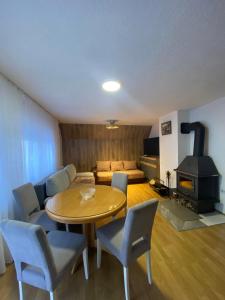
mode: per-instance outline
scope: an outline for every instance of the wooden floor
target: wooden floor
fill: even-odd
[[[147,283],[145,263],[144,257],[141,257],[137,262],[130,266],[130,279],[131,299],[152,300],[164,299],[183,300],[193,300],[197,299],[208,300],[225,299],[225,225],[221,225],[184,232],[177,232],[164,218],[157,214],[153,231],[152,244],[152,259],[153,283],[151,287]],[[103,252],[102,262],[102,266],[100,270],[96,270],[96,253],[93,249],[89,255],[90,273],[90,279],[85,282],[82,265],[74,275],[68,274],[62,283],[58,288],[56,294],[58,300],[64,299],[95,300],[109,300],[113,299],[117,300],[124,299],[123,279],[122,268],[119,262],[109,254]],[[0,300],[11,300],[18,299],[17,283],[13,266],[9,266],[6,274],[0,277]],[[128,189],[128,205],[131,206],[150,198],[157,197],[147,184],[140,184],[136,185],[130,185]],[[26,286],[25,291],[25,299],[34,300],[49,299],[48,294],[44,291],[39,290],[32,287]]]

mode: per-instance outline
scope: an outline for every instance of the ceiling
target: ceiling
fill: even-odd
[[[118,119],[123,124],[151,125],[158,117],[174,110],[192,108],[209,102],[225,95],[225,0],[122,0],[80,0],[72,1],[28,0],[20,1],[0,0],[0,71],[15,83],[43,107],[62,122],[79,123],[103,123],[108,119]],[[114,94],[108,94],[101,89],[102,82],[108,79],[115,79],[121,81],[122,89]]]

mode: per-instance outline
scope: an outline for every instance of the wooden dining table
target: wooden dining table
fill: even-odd
[[[92,238],[88,237],[89,243],[93,244],[93,231],[95,227],[95,223],[101,219],[116,215],[119,211],[126,207],[127,201],[126,196],[123,192],[118,189],[114,187],[103,185],[98,185],[94,186],[95,190],[95,194],[90,198],[86,200],[82,197],[81,192],[90,187],[86,184],[80,184],[73,188],[68,189],[60,193],[58,193],[53,197],[48,200],[45,208],[47,213],[50,218],[60,223],[67,224],[83,224],[83,232],[88,236],[86,224],[91,224]]]

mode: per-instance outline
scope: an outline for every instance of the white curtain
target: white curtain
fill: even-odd
[[[27,182],[36,183],[57,169],[61,163],[61,144],[58,126],[58,122],[49,114],[14,85],[0,74],[0,181],[1,185],[0,192],[0,220],[6,218],[13,218],[13,202],[12,189]],[[5,263],[11,260],[0,233],[0,273],[5,272]]]

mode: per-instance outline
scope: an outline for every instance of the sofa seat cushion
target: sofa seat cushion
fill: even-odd
[[[119,173],[124,173],[128,175],[128,180],[131,179],[135,179],[144,178],[145,176],[143,171],[138,169],[134,170],[131,170],[117,171]]]
[[[93,172],[78,172],[76,175],[76,177],[94,177],[94,176]]]
[[[87,184],[95,184],[95,178],[93,176],[89,177],[85,176],[86,177],[78,177],[74,180],[73,185],[76,184],[74,185],[82,183]]]
[[[97,172],[97,177],[99,181],[109,181],[113,178],[112,177],[113,172],[111,171],[100,171],[102,172]]]
[[[76,176],[76,169],[74,165],[72,164],[68,164],[70,165],[67,165],[64,169],[67,173],[70,180],[71,183],[75,178]]]
[[[67,172],[63,169],[50,176],[46,181],[46,190],[47,196],[51,197],[58,193],[63,191],[67,189],[68,188],[70,184],[70,180]]]

